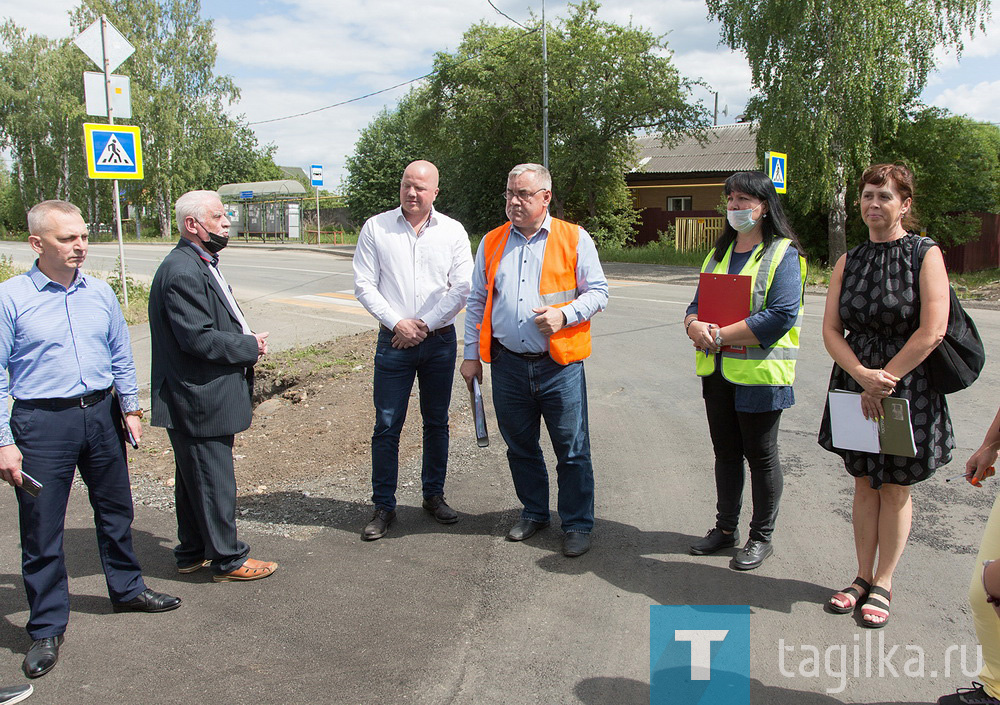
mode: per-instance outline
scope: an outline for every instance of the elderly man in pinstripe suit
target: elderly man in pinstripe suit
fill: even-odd
[[[153,279],[149,303],[152,356],[151,392],[153,425],[166,427],[175,454],[176,470],[175,491],[179,544],[174,550],[179,573],[190,573],[210,564],[216,582],[257,580],[272,575],[278,564],[248,558],[249,546],[238,539],[235,522],[236,486],[232,453],[234,434],[250,427],[252,413],[253,366],[267,350],[267,333],[253,333],[220,270],[218,252],[227,244],[229,223],[218,195],[210,191],[192,191],[181,196],[174,207],[181,238],[174,250],[163,260]]]

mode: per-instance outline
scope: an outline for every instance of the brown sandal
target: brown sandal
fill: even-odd
[[[265,578],[272,574],[277,569],[278,564],[274,562],[266,562],[249,558],[240,567],[228,573],[219,574],[213,576],[213,582],[250,581]]]
[[[853,612],[857,605],[871,591],[871,584],[859,577],[855,578],[851,586],[834,594],[826,604],[827,609],[836,614],[847,614]],[[839,596],[843,596],[849,602],[848,606],[837,605],[832,601]],[[864,592],[860,592],[855,586],[860,587]]]

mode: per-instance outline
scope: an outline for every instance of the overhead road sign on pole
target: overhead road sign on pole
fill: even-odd
[[[85,148],[90,178],[111,178],[117,236],[119,247],[120,277],[124,307],[129,307],[118,178],[142,179],[141,149],[138,128],[133,128],[135,133],[123,132],[120,137],[113,133],[104,138],[104,133],[89,132],[85,123]],[[106,114],[109,125],[114,125],[114,117],[120,106],[117,97],[121,85],[116,88],[111,74],[135,51],[134,47],[103,14],[74,39],[74,43],[100,68],[103,74]],[[126,94],[126,105],[127,117],[131,116],[130,97]],[[95,136],[101,150],[95,154]]]
[[[765,161],[767,168],[767,174],[774,184],[777,193],[787,193],[787,154],[770,151],[765,154]]]
[[[135,126],[110,125],[90,123],[84,123],[84,135],[88,172],[88,176],[93,179],[143,179],[140,127]]]

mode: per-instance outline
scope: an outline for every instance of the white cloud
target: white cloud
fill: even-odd
[[[956,114],[965,115],[978,120],[987,121],[996,121],[1000,113],[1000,80],[989,82],[985,81],[975,84],[963,84],[944,90],[932,101],[933,105],[945,108]]]
[[[274,143],[278,148],[274,158],[278,164],[293,166],[306,166],[312,163],[323,163],[328,186],[335,188],[340,180],[346,157],[351,154],[359,133],[382,107],[384,101],[372,99],[289,120],[253,125],[260,144]],[[291,106],[312,105],[318,98],[316,92],[291,87],[282,79],[256,79],[245,82],[240,101],[231,108],[230,114],[265,115],[287,114]],[[335,102],[337,96],[323,95],[330,103]],[[391,94],[387,101],[394,102]]]
[[[362,0],[348,3],[323,0],[244,0],[240,2],[204,2],[201,15],[214,20],[219,53],[218,72],[232,74],[242,91],[241,101],[229,111],[256,122],[323,107],[421,76],[432,69],[435,51],[455,51],[465,30],[479,20],[513,27],[483,0]],[[704,0],[605,0],[598,13],[602,19],[621,24],[631,22],[667,39],[677,69],[688,79],[701,79],[719,94],[719,107],[729,106],[729,121],[743,110],[751,89],[749,68],[743,56],[719,45],[719,24],[708,21]],[[384,106],[394,106],[407,87],[308,116],[253,126],[261,142],[277,144],[277,162],[304,167],[316,161],[325,164],[328,184],[336,185],[360,132]],[[986,30],[967,42],[961,65],[950,54],[940,53],[942,73],[932,75],[936,90],[945,85],[952,86],[935,97],[934,104],[985,119],[997,120],[999,85],[984,59],[1000,54],[1000,16]],[[11,18],[30,31],[56,38],[69,35],[67,12],[81,0],[0,0],[0,16]],[[505,12],[522,23],[540,15],[541,0],[492,0]],[[567,16],[567,0],[546,0],[548,20]],[[697,87],[692,95],[712,108],[712,92]]]
[[[27,29],[29,33],[38,34],[54,39],[69,36],[71,32],[68,15],[69,11],[80,3],[76,0],[45,0],[41,2],[25,2],[21,0],[0,0],[0,18],[13,20],[16,24]]]
[[[703,100],[708,109],[712,110],[714,98],[709,91],[717,91],[719,95],[719,107],[720,113],[726,105],[730,109],[728,118],[720,116],[720,123],[732,122],[738,114],[742,113],[749,96],[751,85],[751,74],[749,66],[742,53],[721,49],[715,52],[703,51],[693,51],[675,54],[674,62],[681,74],[693,80],[701,79],[708,85],[708,89],[695,89],[694,96]]]

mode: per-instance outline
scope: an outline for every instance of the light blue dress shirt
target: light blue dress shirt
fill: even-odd
[[[68,289],[50,279],[38,269],[37,262],[29,272],[0,283],[0,367],[7,374],[0,374],[0,446],[14,443],[9,424],[8,395],[21,400],[80,397],[116,386],[124,412],[138,410],[138,387],[128,328],[115,294],[107,283],[79,272]]]
[[[529,240],[516,227],[512,227],[497,270],[492,307],[492,335],[505,348],[518,353],[540,353],[549,351],[549,339],[537,329],[532,309],[544,306],[538,291],[546,244],[552,221],[551,215],[547,215],[540,228]],[[559,309],[565,314],[568,327],[588,321],[597,313],[605,309],[608,299],[608,286],[593,239],[580,227],[576,269],[577,291],[575,299]],[[487,293],[487,284],[483,246],[485,239],[478,248],[473,271],[472,290],[466,305],[464,359],[479,360],[479,332],[477,325],[482,321]]]

